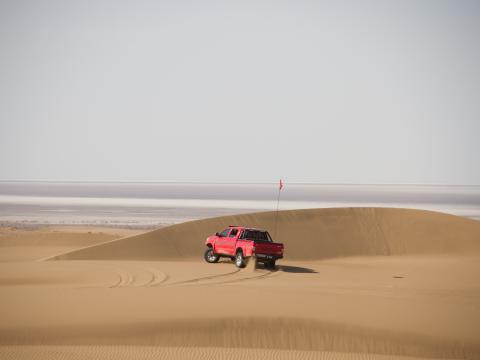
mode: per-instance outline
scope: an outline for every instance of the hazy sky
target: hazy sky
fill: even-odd
[[[288,181],[358,183],[417,183],[480,184],[480,1],[296,1],[35,1],[0,1],[0,179],[24,179],[182,181],[275,181],[281,177]]]

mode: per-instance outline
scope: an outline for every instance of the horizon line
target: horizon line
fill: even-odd
[[[85,180],[39,179],[0,179],[0,183],[73,183],[96,183],[111,184],[115,183],[122,184],[182,184],[215,185],[274,185],[278,184],[278,181],[247,181],[243,182],[215,181],[207,181],[163,180],[165,181],[157,180]],[[285,185],[308,185],[331,186],[421,186],[444,187],[480,187],[480,184],[457,184],[435,183],[393,183],[395,182],[373,183],[333,182],[290,181],[282,179]]]

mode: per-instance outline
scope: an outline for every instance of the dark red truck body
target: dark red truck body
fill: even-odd
[[[221,232],[211,236],[206,239],[206,243],[207,249],[205,253],[205,261],[212,263],[217,262],[220,257],[229,257],[234,260],[238,267],[244,267],[248,258],[254,256],[257,261],[264,263],[266,267],[274,268],[276,259],[283,258],[284,244],[273,242],[267,231],[239,226],[230,226]]]

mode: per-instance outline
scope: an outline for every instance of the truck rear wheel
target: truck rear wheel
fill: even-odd
[[[204,259],[209,263],[215,263],[219,261],[220,257],[220,256],[214,253],[213,248],[209,247],[208,247],[204,254]]]
[[[264,263],[265,268],[271,269],[275,269],[275,266],[276,260],[269,260]]]
[[[236,254],[235,261],[235,265],[239,268],[244,268],[246,266],[245,257],[244,259],[242,251],[238,251]]]

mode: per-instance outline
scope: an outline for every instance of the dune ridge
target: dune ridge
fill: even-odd
[[[0,345],[20,345],[24,343],[30,345],[99,345],[103,346],[122,345],[176,347],[205,347],[319,351],[348,353],[405,356],[429,358],[476,359],[480,353],[477,345],[426,336],[414,333],[402,333],[350,325],[335,324],[298,318],[265,318],[233,317],[228,319],[223,318],[177,320],[163,321],[159,323],[136,323],[123,324],[76,327],[70,329],[66,326],[50,328],[48,332],[43,332],[36,335],[36,340],[32,344],[31,335],[39,330],[24,328],[0,333]]]
[[[113,359],[117,360],[141,358],[145,360],[149,359],[204,360],[220,359],[243,360],[247,359],[280,360],[298,359],[303,360],[421,360],[417,358],[392,355],[366,354],[347,353],[316,351],[235,348],[222,348],[204,347],[200,348],[186,347],[127,346],[45,346],[8,346],[0,347],[0,358],[7,360],[13,359],[17,360],[46,359],[51,360],[102,359]]]
[[[426,254],[467,253],[480,253],[480,222],[452,215],[423,210],[388,208],[330,208],[316,209],[279,211],[277,233],[275,235],[275,212],[265,212],[225,216],[188,222],[158,229],[147,233],[69,252],[52,258],[59,260],[88,259],[105,260],[177,260],[200,257],[203,251],[205,238],[229,225],[240,225],[268,229],[276,241],[283,242],[286,247],[286,258],[293,260],[314,260],[350,256]]]

